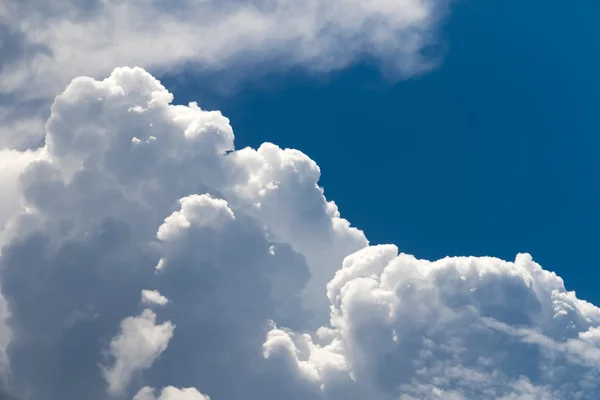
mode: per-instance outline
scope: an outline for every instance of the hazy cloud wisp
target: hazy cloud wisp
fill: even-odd
[[[374,59],[389,76],[396,78],[411,76],[431,69],[439,61],[434,57],[423,55],[423,49],[436,43],[435,33],[438,22],[447,10],[448,0],[314,0],[307,1],[279,0],[177,1],[177,6],[165,0],[70,0],[55,2],[40,0],[11,1],[0,10],[0,53],[4,62],[0,72],[0,147],[34,147],[43,135],[41,115],[45,115],[52,98],[72,79],[80,75],[102,78],[118,65],[137,65],[158,73],[173,71],[189,65],[200,71],[230,70],[255,75],[267,70],[295,67],[299,66],[310,71],[325,72],[342,68],[366,57]]]

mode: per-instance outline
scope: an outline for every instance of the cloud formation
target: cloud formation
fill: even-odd
[[[149,387],[144,387],[134,396],[133,400],[211,400],[208,396],[203,395],[194,388],[185,388],[181,390],[171,386],[163,389],[158,397],[155,396],[155,390]]]
[[[3,385],[24,399],[65,400],[120,398],[137,400],[302,399],[342,400],[351,399],[597,399],[600,395],[600,309],[566,290],[563,281],[523,253],[513,263],[487,257],[447,258],[433,262],[398,253],[394,245],[370,246],[363,233],[350,225],[318,186],[320,167],[303,153],[267,143],[256,149],[235,149],[230,121],[218,112],[202,110],[197,104],[172,106],[173,96],[153,77],[141,68],[117,68],[106,80],[78,77],[55,99],[46,128],[46,147],[31,153],[10,152],[5,161],[11,172],[2,183],[14,193],[2,201],[6,219],[0,263],[0,283],[7,307],[0,315],[4,322],[0,332],[7,357]]]
[[[155,290],[148,290],[144,289],[143,291],[142,289],[142,302],[146,303],[147,304],[152,304],[162,306],[166,305],[168,303],[168,299],[164,296],[161,295],[159,291]]]
[[[274,354],[288,359],[295,367],[298,378],[336,392],[339,373],[346,372],[362,393],[358,398],[443,399],[593,399],[599,395],[600,351],[596,339],[600,320],[600,309],[575,297],[574,293],[566,291],[561,279],[532,261],[530,255],[520,254],[513,263],[492,258],[458,257],[430,262],[399,253],[394,245],[368,247],[346,258],[343,266],[327,286],[332,311],[330,325],[322,329],[313,337],[275,328],[269,334],[264,347],[267,358]],[[327,398],[342,398],[335,395]]]
[[[167,347],[168,343],[172,337],[175,326],[168,321],[160,325],[156,325],[156,314],[147,308],[142,314],[136,317],[128,317],[121,322],[121,333],[110,342],[110,355],[115,358],[113,365],[104,369],[104,375],[109,385],[108,392],[113,393],[121,393],[126,387],[134,374],[141,370],[150,368],[154,361]]]
[[[67,0],[50,3],[44,0],[21,0],[0,4],[0,57],[3,61],[0,71],[0,97],[10,98],[13,105],[18,99],[19,107],[0,107],[0,145],[16,146],[31,145],[42,133],[39,119],[36,124],[30,119],[46,109],[48,101],[72,79],[82,74],[99,78],[111,72],[115,65],[138,65],[160,74],[190,66],[202,71],[213,71],[225,68],[238,71],[241,65],[254,76],[272,68],[302,67],[311,71],[325,72],[342,68],[361,59],[374,59],[390,77],[402,78],[423,72],[435,66],[438,60],[424,54],[423,49],[435,43],[436,26],[448,7],[448,0],[316,0],[305,1],[285,0],[180,0],[176,6],[165,0]],[[14,135],[15,129],[19,129],[19,136]]]

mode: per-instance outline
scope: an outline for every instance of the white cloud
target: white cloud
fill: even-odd
[[[156,324],[156,314],[147,308],[139,317],[129,317],[122,321],[120,334],[111,341],[110,348],[110,355],[114,358],[114,362],[111,366],[104,369],[104,374],[109,386],[109,393],[120,393],[124,391],[132,377],[139,371],[150,368],[157,357],[165,351],[176,327],[169,321],[159,325]]]
[[[432,262],[397,253],[396,246],[372,246],[349,256],[327,288],[331,306],[331,324],[325,329],[328,339],[317,345],[312,338],[275,329],[270,332],[264,345],[266,354],[284,354],[295,367],[298,378],[323,387],[326,393],[337,383],[329,377],[344,370],[369,398],[433,399],[438,398],[468,399],[481,398],[526,399],[534,398],[593,399],[600,393],[600,347],[592,340],[600,324],[600,309],[575,297],[572,292],[567,292],[561,279],[532,261],[530,255],[519,255],[513,263],[491,258],[447,258]],[[300,342],[307,350],[306,354],[293,350]]]
[[[298,150],[288,149],[283,150],[273,144],[265,143],[256,150],[248,148],[242,149],[230,155],[238,172],[244,179],[234,181],[232,185],[224,190],[243,203],[245,211],[256,217],[268,226],[274,239],[289,243],[298,251],[305,256],[311,269],[312,278],[306,287],[304,297],[305,303],[315,314],[315,320],[321,323],[326,322],[328,317],[327,299],[322,285],[334,276],[335,271],[346,256],[366,246],[368,242],[363,232],[350,226],[349,222],[341,217],[337,207],[334,202],[326,200],[318,183],[320,176],[320,170],[316,163]]]
[[[10,217],[22,210],[21,196],[19,185],[19,176],[32,161],[43,158],[43,150],[22,152],[14,150],[5,149],[0,151],[0,193],[2,193],[2,197],[0,197],[0,254],[3,241],[3,236],[4,228]]]
[[[170,386],[163,389],[158,397],[155,396],[155,390],[149,387],[142,388],[133,398],[133,400],[211,400],[208,396],[203,395],[194,388],[188,388],[180,389]]]
[[[235,188],[248,187],[255,168],[263,168],[224,151],[233,148],[233,136],[229,121],[217,112],[202,111],[197,105],[170,106],[171,96],[161,84],[141,69],[118,69],[105,81],[78,78],[56,99],[46,129],[46,160],[31,164],[20,178],[25,211],[11,218],[7,245],[0,259],[1,283],[12,313],[11,328],[19,332],[10,349],[14,386],[45,398],[63,398],[72,381],[86,382],[86,387],[69,388],[72,398],[104,399],[106,390],[95,365],[122,320],[137,312],[141,291],[151,287],[173,302],[160,313],[179,327],[159,363],[142,374],[140,379],[151,379],[154,370],[161,370],[161,377],[173,379],[156,386],[201,387],[217,396],[237,396],[245,390],[239,385],[224,385],[223,374],[237,372],[245,380],[251,380],[247,372],[268,374],[255,365],[262,359],[261,345],[269,317],[300,327],[307,323],[306,311],[302,309],[302,291],[310,277],[304,257],[295,251],[295,243],[277,239],[258,214],[253,216],[254,197],[236,194]],[[314,230],[325,246],[342,240],[351,230],[338,215],[332,216],[313,175],[313,184],[295,187],[305,169],[289,167],[279,186],[290,196],[313,196],[314,207],[304,210],[300,201],[284,205],[303,231]],[[125,386],[126,376],[113,371],[135,369],[129,363],[110,367],[117,382],[112,387]],[[282,385],[264,385],[261,393],[281,393]],[[71,364],[85,367],[45,379],[52,371],[69,370]],[[175,359],[193,357],[186,366],[174,369]],[[312,163],[307,156],[294,157],[298,167]],[[272,145],[269,153],[287,153]],[[275,173],[286,165],[271,165]],[[30,303],[31,298],[44,298],[42,302]],[[339,263],[346,254],[337,254]],[[157,262],[163,267],[156,273]],[[224,359],[223,348],[229,349]]]
[[[188,229],[194,224],[218,228],[221,225],[235,219],[233,212],[228,206],[227,201],[220,199],[214,199],[207,195],[193,195],[180,200],[181,208],[181,212],[177,211],[165,219],[164,223],[160,226],[157,234],[157,238],[162,241],[172,241],[177,239],[183,232]]]
[[[165,0],[71,0],[49,3],[43,0],[22,0],[9,3],[0,13],[0,21],[6,29],[0,32],[6,39],[0,47],[3,66],[0,70],[0,95],[17,95],[18,101],[48,100],[62,89],[72,78],[84,74],[98,78],[108,73],[117,65],[141,66],[156,72],[172,71],[190,64],[203,71],[243,67],[247,72],[253,63],[253,76],[267,69],[300,66],[313,71],[327,71],[342,68],[362,58],[375,58],[390,75],[403,77],[429,70],[438,60],[422,56],[422,48],[435,42],[435,29],[438,21],[447,8],[448,0],[245,0],[209,1],[181,0],[174,5]],[[22,107],[16,107],[0,118],[4,126],[14,125],[15,119],[22,120]],[[22,145],[26,137],[3,138],[0,144]],[[40,109],[39,104],[27,116],[35,116]],[[40,132],[27,132],[33,139]]]
[[[196,388],[216,399],[236,398],[349,400],[370,399],[597,399],[600,393],[600,309],[567,291],[561,279],[521,254],[513,263],[486,257],[447,258],[432,262],[402,254],[392,245],[369,247],[365,235],[342,218],[334,203],[327,200],[318,184],[320,170],[314,161],[298,151],[265,144],[256,149],[234,150],[234,135],[228,120],[218,112],[203,111],[198,105],[172,106],[172,95],[144,69],[120,68],[103,81],[78,77],[55,100],[46,128],[46,147],[38,155],[12,152],[6,162],[12,196],[5,198],[8,221],[0,263],[0,285],[11,316],[5,340],[11,375],[5,385],[32,398],[71,400],[103,400],[107,397],[106,378],[110,391],[137,400],[206,399]],[[151,310],[140,311],[140,293],[145,304],[170,304],[160,310],[161,325]]]
[[[141,293],[142,302],[146,303],[147,304],[153,304],[163,306],[167,304],[169,300],[164,296],[161,295],[159,291],[155,290],[148,290],[144,289]]]

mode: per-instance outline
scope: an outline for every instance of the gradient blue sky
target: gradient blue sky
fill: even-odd
[[[600,3],[590,0],[579,0],[567,7],[561,2],[480,0],[456,3],[441,35],[448,50],[442,66],[430,74],[392,85],[382,80],[374,67],[358,66],[325,79],[287,73],[238,86],[236,93],[218,94],[198,76],[161,77],[180,103],[196,100],[205,108],[219,109],[232,120],[238,147],[269,141],[304,151],[320,164],[326,195],[337,202],[344,216],[365,231],[372,243],[395,243],[404,251],[430,260],[448,255],[491,255],[512,260],[517,252],[528,252],[547,269],[555,271],[579,297],[600,304],[598,243],[600,222],[600,159],[598,155],[600,125],[597,109],[600,98],[600,27],[597,23]]]

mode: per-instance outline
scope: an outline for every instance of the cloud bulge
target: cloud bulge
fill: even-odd
[[[266,143],[257,148],[236,149],[230,121],[218,111],[203,110],[198,104],[172,105],[173,97],[157,79],[141,68],[117,68],[104,80],[76,77],[54,101],[45,132],[45,147],[33,153],[10,152],[3,160],[12,172],[0,178],[13,195],[2,199],[6,222],[0,261],[0,284],[6,306],[1,308],[2,384],[23,399],[63,400],[120,398],[137,400],[276,399],[596,399],[600,394],[600,309],[566,290],[562,279],[521,253],[511,262],[489,257],[457,257],[428,262],[399,252],[394,245],[369,245],[364,233],[347,222],[319,185],[320,167],[302,152]]]

